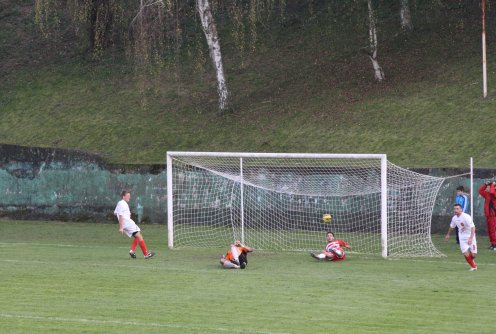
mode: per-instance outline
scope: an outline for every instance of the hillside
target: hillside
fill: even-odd
[[[355,19],[323,10],[312,13],[288,5],[286,19],[261,28],[256,50],[239,54],[226,23],[220,30],[226,73],[232,99],[232,113],[218,114],[214,72],[207,55],[203,62],[194,61],[185,50],[178,62],[146,76],[145,81],[139,79],[124,48],[107,54],[100,60],[91,60],[71,38],[45,39],[35,27],[32,1],[7,1],[0,8],[0,118],[0,143],[33,146],[75,148],[94,152],[115,163],[162,163],[167,150],[283,152],[387,153],[391,162],[408,167],[467,167],[470,156],[474,157],[476,167],[495,168],[496,164],[491,133],[496,126],[495,73],[495,22],[488,23],[488,66],[489,90],[487,99],[482,99],[482,87],[479,8],[468,0],[462,3],[477,8],[443,8],[433,11],[420,1],[413,1],[414,32],[407,34],[400,32],[398,18],[379,7],[379,59],[387,79],[381,83],[374,82],[372,66],[362,49],[369,43],[365,8]],[[488,14],[488,20],[495,18],[492,7]]]

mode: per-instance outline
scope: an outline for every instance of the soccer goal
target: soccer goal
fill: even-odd
[[[432,243],[430,231],[432,213],[437,193],[444,179],[420,174],[397,166],[389,162],[385,154],[300,154],[185,152],[167,152],[168,248],[195,247],[224,247],[234,240],[239,239],[256,249],[271,250],[305,251],[320,250],[325,244],[325,231],[332,230],[337,238],[345,240],[353,246],[352,252],[380,255],[384,257],[425,256],[443,256]],[[331,214],[332,220],[326,224],[321,218],[326,214]]]

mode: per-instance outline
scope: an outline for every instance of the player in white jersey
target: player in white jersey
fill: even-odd
[[[458,226],[458,232],[460,244],[460,248],[466,260],[471,267],[470,271],[474,271],[478,269],[474,261],[477,254],[477,247],[475,231],[475,226],[472,220],[472,217],[466,213],[463,212],[463,207],[459,204],[454,204],[454,215],[451,221],[449,229],[445,237],[445,240],[448,240],[452,231]]]
[[[118,202],[114,212],[119,222],[119,230],[121,234],[126,233],[130,238],[133,237],[134,239],[129,253],[132,258],[136,258],[135,250],[137,245],[139,244],[142,251],[145,259],[148,259],[154,256],[154,252],[148,251],[140,229],[136,224],[131,218],[131,214],[128,203],[131,197],[130,191],[123,190],[121,194],[122,199]]]

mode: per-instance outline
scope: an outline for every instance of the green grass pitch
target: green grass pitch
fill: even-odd
[[[496,300],[495,296],[496,254],[486,249],[487,238],[479,234],[478,272],[470,272],[453,238],[446,243],[441,236],[434,236],[436,246],[448,257],[387,260],[377,257],[352,254],[342,263],[317,262],[306,253],[281,253],[255,252],[249,256],[249,267],[245,270],[222,270],[217,259],[228,248],[210,249],[167,250],[166,225],[141,225],[148,246],[158,254],[147,261],[140,256],[134,260],[127,256],[131,240],[118,234],[118,224],[0,221],[0,293],[2,304],[0,308],[0,327],[2,333],[469,333],[493,333],[496,328],[495,320]]]

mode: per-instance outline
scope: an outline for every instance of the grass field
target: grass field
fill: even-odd
[[[142,225],[147,245],[158,254],[150,260],[128,258],[129,238],[120,236],[116,225],[50,222],[0,221],[0,247],[1,251],[0,292],[2,303],[0,314],[0,327],[4,333],[266,333],[466,333],[494,333],[494,328],[496,255],[484,248],[488,240],[478,235],[479,247],[478,272],[470,272],[454,241],[446,242],[439,236],[435,236],[435,243],[448,257],[393,260],[351,255],[342,263],[317,262],[304,253],[252,253],[247,270],[222,270],[216,258],[226,249],[169,251],[166,246],[166,226]]]

